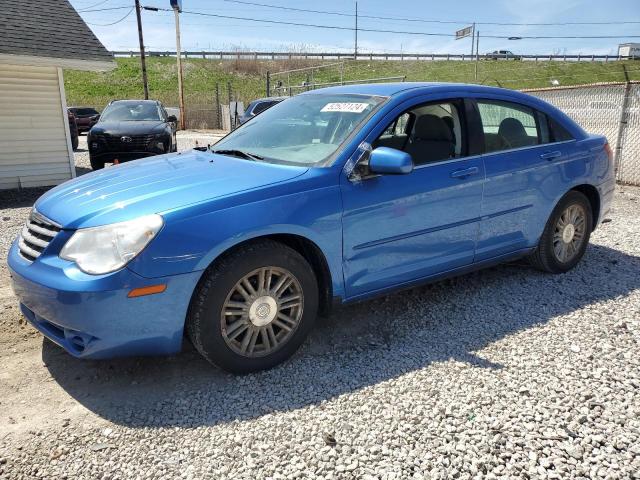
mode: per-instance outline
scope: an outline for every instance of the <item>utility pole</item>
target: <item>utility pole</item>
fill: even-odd
[[[479,29],[476,35],[476,44],[475,48],[476,48],[475,57],[475,61],[474,78],[476,82],[478,78],[478,71],[479,51],[480,32]]]
[[[148,88],[147,73],[146,66],[144,45],[142,29],[141,18],[141,8],[139,0],[135,0],[135,5],[137,21],[138,34],[139,40],[140,56],[142,73],[144,94],[144,98],[149,99]]]
[[[174,5],[173,8],[175,17],[176,39],[176,51],[178,75],[179,104],[180,114],[180,126],[183,131],[185,128],[185,110],[184,105],[183,82],[183,74],[181,60],[181,49],[180,30],[179,17],[180,9],[178,5]]]
[[[472,31],[471,36],[472,38],[471,53],[472,58],[474,54],[474,48],[475,32],[475,21],[472,25]]]
[[[357,60],[358,52],[358,3],[356,0],[355,5],[355,42],[354,55],[354,59]]]

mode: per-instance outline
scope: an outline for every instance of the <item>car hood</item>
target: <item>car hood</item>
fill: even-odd
[[[127,220],[152,213],[161,213],[188,205],[215,199],[289,180],[304,174],[309,169],[305,167],[277,165],[263,162],[257,162],[195,150],[178,154],[168,154],[135,161],[90,173],[67,182],[47,192],[36,202],[35,209],[64,228],[70,229],[108,224]]]
[[[162,130],[164,123],[160,121],[106,121],[104,122],[100,122],[93,127],[91,131],[92,134],[100,134],[102,133],[115,136],[120,135],[130,135],[147,134],[152,133],[156,130]]]

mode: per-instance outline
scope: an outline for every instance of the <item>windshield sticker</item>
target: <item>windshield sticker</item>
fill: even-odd
[[[367,103],[345,102],[341,102],[339,103],[329,103],[324,106],[321,110],[321,112],[340,112],[357,113],[361,113],[371,104]]]

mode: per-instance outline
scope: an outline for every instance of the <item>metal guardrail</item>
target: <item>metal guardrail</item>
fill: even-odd
[[[182,51],[183,58],[245,59],[264,60],[305,59],[334,59],[341,60],[354,59],[353,53],[325,52],[292,53],[288,52],[262,52],[256,51],[252,52],[222,51]],[[477,58],[482,60],[496,58],[491,54],[472,55],[467,54],[404,53],[359,53],[355,59],[362,60],[420,60],[424,61],[447,60],[472,61]],[[605,62],[619,60],[640,60],[639,56],[603,55],[588,54],[568,55],[538,55],[515,55],[518,59],[530,61],[601,61]],[[139,55],[138,51],[132,50],[130,51],[113,51],[112,54],[117,57],[131,57]],[[147,56],[176,56],[176,51],[147,51]],[[514,60],[512,57],[500,60]]]
[[[396,81],[403,82],[406,80],[406,76],[396,76],[392,77],[381,77],[364,79],[340,81],[334,82],[314,83],[299,85],[277,86],[270,90],[268,90],[268,95],[287,95],[292,96],[294,90],[299,91],[307,91],[325,87],[345,85],[351,85],[368,83],[387,82],[391,82]]]

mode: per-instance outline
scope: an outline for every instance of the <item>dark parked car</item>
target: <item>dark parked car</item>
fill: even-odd
[[[487,54],[486,58],[495,60],[504,59],[521,60],[522,57],[513,53],[513,52],[506,50],[496,50]]]
[[[176,134],[176,116],[168,115],[163,105],[159,101],[151,100],[119,100],[110,102],[104,110],[97,124],[92,127],[87,136],[87,142],[90,155],[91,166],[94,170],[104,168],[106,162],[119,163],[141,158],[177,151]]]
[[[75,115],[79,133],[87,132],[99,121],[100,113],[96,109],[89,107],[70,107],[67,109]]]
[[[68,114],[69,130],[73,151],[77,150],[79,142],[79,135],[77,123],[77,120],[74,114],[69,109]]]
[[[276,104],[289,97],[269,97],[253,100],[248,106],[243,114],[239,118],[239,124],[243,124],[260,113],[266,110]]]

